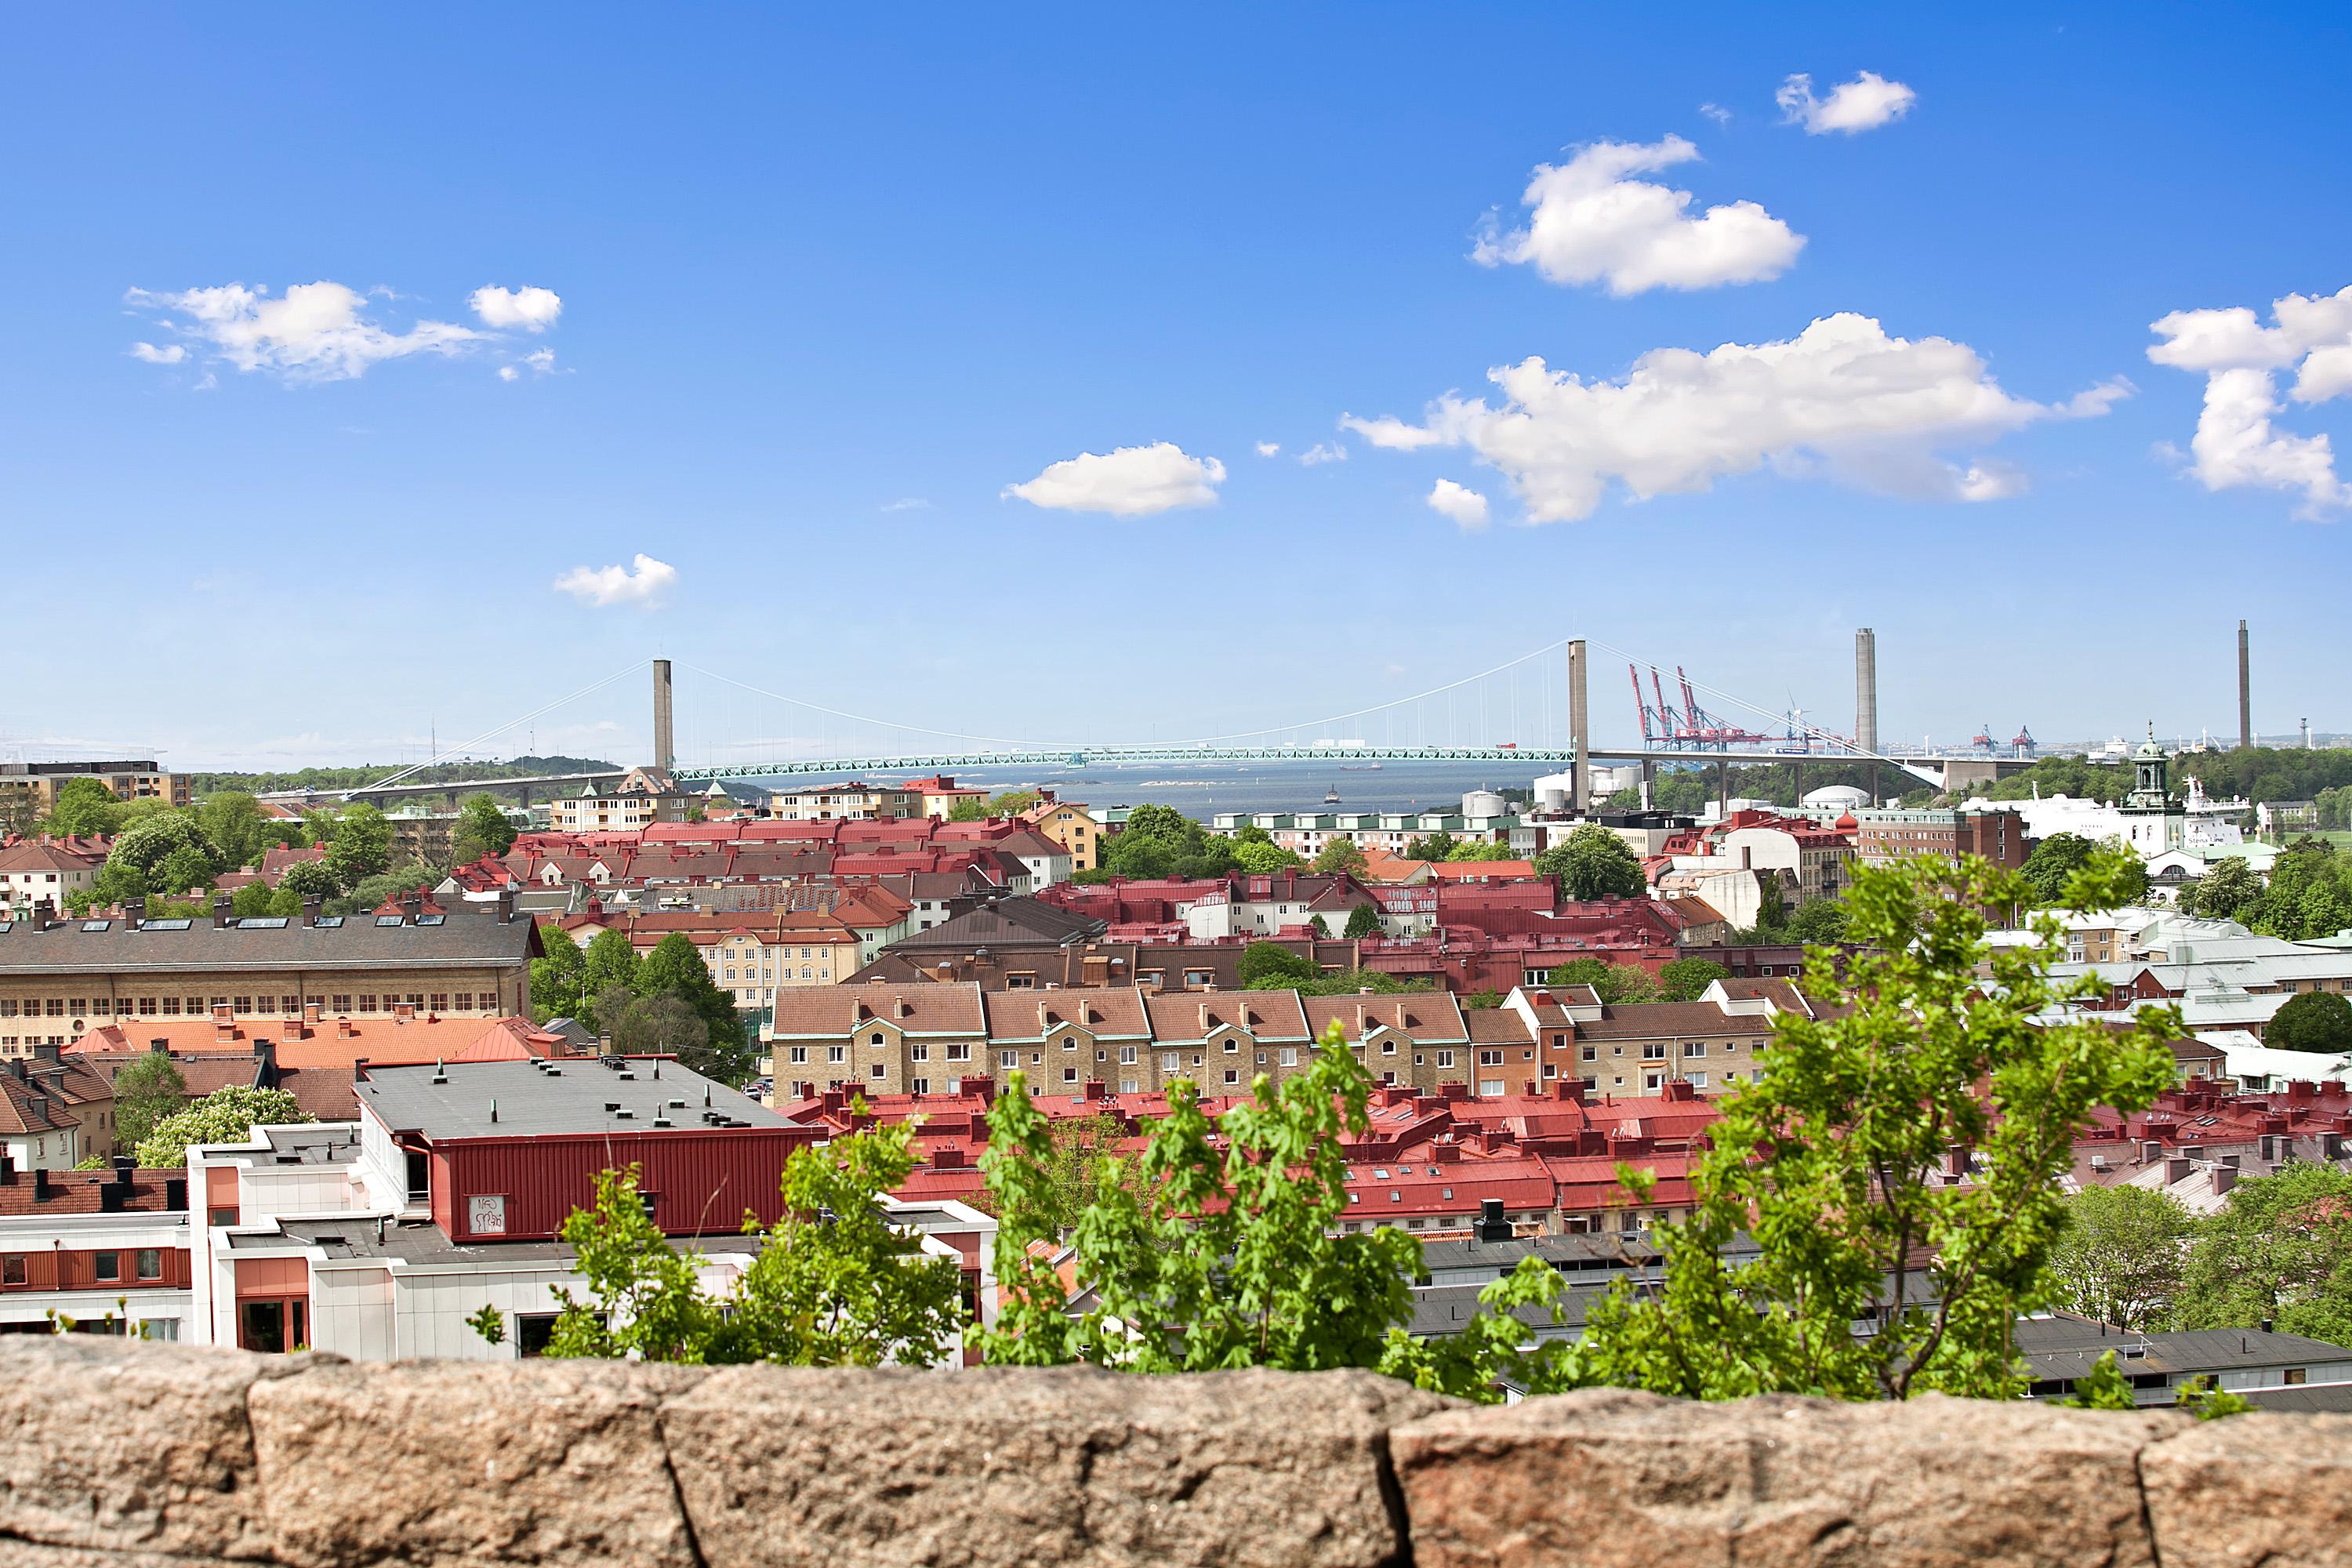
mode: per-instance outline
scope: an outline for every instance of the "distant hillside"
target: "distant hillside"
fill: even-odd
[[[314,767],[290,771],[251,773],[200,772],[193,774],[194,793],[200,795],[225,791],[266,792],[304,789],[344,789],[365,784],[399,771],[404,764],[387,763],[349,767]],[[522,756],[506,762],[460,761],[440,763],[406,775],[403,782],[431,784],[482,779],[616,771],[617,765],[608,761],[566,756]]]

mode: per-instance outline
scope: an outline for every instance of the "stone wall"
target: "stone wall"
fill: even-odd
[[[2352,1417],[2251,1415],[2200,1426],[2171,1412],[2114,1414],[1929,1398],[1895,1407],[1776,1397],[1711,1406],[1601,1390],[1503,1408],[1465,1406],[1360,1372],[1134,1379],[1077,1369],[952,1373],[661,1368],[580,1362],[351,1363],[328,1356],[263,1357],[78,1337],[0,1340],[0,1568],[196,1568],[200,1565],[576,1564],[585,1568],[697,1568],[697,1564],[1165,1565],[1676,1568],[1993,1564],[2163,1568],[2352,1563]]]

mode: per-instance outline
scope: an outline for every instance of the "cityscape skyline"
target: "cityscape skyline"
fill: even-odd
[[[1576,634],[1777,709],[1851,721],[1851,628],[1880,631],[1882,735],[2235,736],[2235,622],[2252,621],[2256,731],[2352,729],[2333,708],[2347,490],[2332,452],[2352,383],[2351,216],[2308,193],[2342,186],[2349,137],[2315,6],[2237,18],[2105,6],[2054,23],[2019,8],[1954,24],[1837,7],[1663,32],[1612,17],[1202,9],[1176,27],[1147,16],[934,17],[919,41],[876,16],[544,20],[530,65],[329,16],[297,35],[156,10],[123,35],[70,14],[27,18],[28,46],[57,64],[0,111],[21,147],[15,206],[49,242],[3,258],[14,355],[0,472],[17,578],[58,608],[109,584],[142,608],[122,642],[190,648],[100,679],[62,637],[30,638],[0,710],[0,753],[160,755],[184,768],[402,761],[654,653],[847,710],[967,732],[1080,736],[1130,719],[1177,737],[1271,726],[1417,692]],[[642,705],[627,691],[541,721],[537,752],[641,756]],[[1595,731],[1631,732],[1610,664],[1595,661]]]

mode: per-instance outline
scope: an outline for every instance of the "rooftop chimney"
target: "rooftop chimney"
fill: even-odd
[[[214,897],[211,907],[211,923],[214,929],[228,929],[235,920],[232,898],[225,895]]]
[[[314,895],[302,898],[301,904],[300,924],[305,927],[315,927],[320,918],[324,904],[321,897]]]

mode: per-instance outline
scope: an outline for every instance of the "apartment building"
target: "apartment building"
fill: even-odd
[[[152,759],[136,761],[68,762],[0,762],[0,825],[13,824],[19,832],[53,812],[60,790],[76,778],[95,778],[121,801],[160,800],[178,807],[192,804],[192,782],[188,776],[167,773]]]
[[[1090,870],[1099,867],[1105,832],[1085,805],[1062,801],[1049,794],[1036,805],[1020,815],[1023,821],[1067,854],[1070,872]],[[1068,879],[1066,872],[1058,880]]]
[[[611,785],[584,784],[572,795],[559,796],[549,805],[551,829],[566,833],[638,831],[658,823],[683,822],[697,798],[678,786],[665,769],[651,767],[634,768]]]
[[[63,921],[43,915],[0,921],[0,1057],[32,1054],[38,1045],[68,1045],[100,1025],[123,1020],[213,1016],[221,1008],[236,1018],[300,1016],[310,1007],[325,1016],[392,1014],[400,1006],[443,1016],[529,1015],[530,959],[544,954],[533,921],[516,915],[510,897],[446,911],[411,893],[398,911],[334,918],[309,910],[299,917],[238,918],[218,899],[209,918],[149,920],[138,900],[121,917]]]
[[[53,1334],[67,1321],[81,1331],[100,1331],[159,1341],[183,1339],[188,1310],[191,1268],[186,1173],[182,1170],[135,1170],[125,1161],[100,1171],[27,1169],[0,1156],[0,1333]]]
[[[768,809],[772,818],[789,821],[864,820],[923,816],[929,796],[925,790],[910,785],[878,784],[856,779],[809,784],[796,784],[771,794]]]
[[[45,900],[53,910],[63,910],[69,896],[90,889],[104,864],[111,841],[100,837],[68,836],[58,837],[44,835],[35,837],[0,837],[0,916],[25,913]]]

